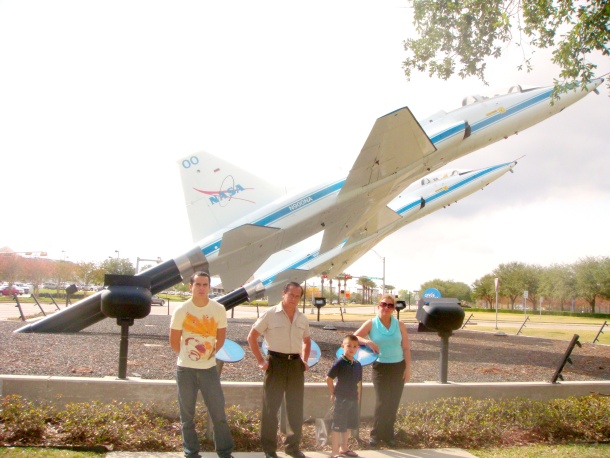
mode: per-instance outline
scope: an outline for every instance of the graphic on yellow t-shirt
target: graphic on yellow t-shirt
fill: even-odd
[[[214,348],[218,324],[215,319],[204,316],[200,319],[188,313],[183,324],[184,331],[202,336],[201,340],[196,337],[189,337],[183,342],[187,347],[192,346],[189,352],[189,360],[197,361],[204,357],[209,360],[215,353]]]

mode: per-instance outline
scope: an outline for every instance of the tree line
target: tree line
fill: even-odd
[[[575,302],[587,304],[591,313],[596,313],[596,307],[600,299],[610,301],[610,257],[585,257],[572,264],[553,264],[547,267],[519,262],[502,263],[490,273],[476,280],[470,287],[464,283],[437,279],[425,283],[420,286],[421,293],[431,287],[437,288],[444,297],[454,297],[466,302],[481,301],[489,307],[496,302],[496,279],[498,279],[498,297],[512,309],[516,309],[517,299],[526,297],[526,303],[530,304],[533,310],[538,310],[542,302],[561,311],[569,311]],[[405,298],[409,291],[401,290],[398,295]]]
[[[495,278],[498,279],[498,298],[511,309],[516,309],[517,299],[525,297],[523,292],[527,291],[526,301],[531,305],[533,310],[539,310],[542,297],[547,307],[551,305],[561,311],[569,311],[575,301],[587,304],[591,313],[596,313],[596,307],[599,300],[610,300],[610,257],[585,257],[572,264],[554,264],[547,267],[519,262],[502,263],[490,273],[478,279],[470,286],[462,282],[434,279],[420,285],[420,293],[429,288],[436,288],[446,297],[454,297],[466,302],[482,301],[487,307],[495,304],[496,296]],[[0,258],[0,280],[8,282],[23,281],[32,283],[36,294],[39,285],[51,280],[56,285],[70,283],[103,285],[105,274],[135,275],[135,267],[128,258],[109,258],[101,262],[80,262],[76,263],[65,260],[53,260],[36,257],[26,257],[12,253],[1,253]],[[363,303],[371,303],[375,301],[374,290],[379,287],[368,277],[361,277],[356,281],[362,289],[362,294],[351,298]],[[398,290],[398,298],[413,304],[416,294],[406,290]],[[340,275],[336,280],[346,288],[346,280]],[[386,285],[386,291],[391,292],[395,290],[394,286]],[[146,264],[142,270],[152,267]]]
[[[26,257],[13,253],[1,253],[0,258],[0,280],[12,283],[18,281],[30,282],[34,287],[34,294],[38,291],[39,285],[50,281],[59,288],[66,283],[75,283],[83,285],[103,285],[105,274],[135,275],[135,268],[130,260],[125,258],[110,258],[100,262],[80,262],[76,263],[65,260],[55,260],[38,257]],[[144,266],[143,270],[153,266]]]

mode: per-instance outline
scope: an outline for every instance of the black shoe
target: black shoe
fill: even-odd
[[[286,452],[286,454],[294,458],[306,458],[306,456],[302,451],[298,450],[297,451],[291,452]]]
[[[278,456],[276,452],[265,452],[265,458],[278,458]]]
[[[375,449],[379,447],[380,446],[380,442],[378,439],[374,438],[370,438],[369,445],[369,447]]]

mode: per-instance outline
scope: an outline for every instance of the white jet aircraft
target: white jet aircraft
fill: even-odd
[[[270,256],[323,230],[320,253],[330,251],[365,228],[370,233],[402,217],[386,205],[410,184],[464,155],[521,131],[558,113],[596,89],[604,80],[598,77],[583,88],[577,86],[551,105],[552,87],[523,90],[517,86],[507,94],[488,98],[477,96],[465,99],[462,107],[448,113],[441,112],[418,123],[406,107],[380,117],[374,125],[361,151],[347,177],[289,196],[279,196],[269,183],[264,191],[240,175],[234,175],[226,161],[218,162],[212,156],[192,155],[181,161],[180,165],[189,174],[203,176],[210,187],[206,189],[191,189],[186,199],[196,219],[201,206],[213,206],[212,212],[216,215],[208,232],[199,235],[197,244],[189,251],[139,274],[150,279],[151,291],[155,294],[189,277],[194,271],[205,270],[220,277],[227,291],[241,286],[257,271]],[[17,332],[77,332],[105,318],[101,310],[101,291],[49,317],[20,328]]]
[[[386,205],[410,184],[430,172],[464,155],[521,131],[557,113],[596,89],[603,80],[597,79],[588,85],[586,90],[576,89],[551,104],[552,87],[523,90],[517,85],[506,94],[488,98],[474,96],[464,99],[463,106],[449,113],[440,112],[417,123],[406,107],[378,119],[347,177],[291,195],[286,195],[275,186],[240,169],[227,161],[206,153],[193,154],[179,161],[189,219],[197,222],[193,237],[201,254],[195,249],[188,253],[191,259],[175,258],[177,266],[192,264],[202,265],[213,275],[219,275],[226,290],[232,290],[244,284],[270,256],[323,230],[320,253],[331,250],[364,227],[371,232],[400,218],[400,214]]]

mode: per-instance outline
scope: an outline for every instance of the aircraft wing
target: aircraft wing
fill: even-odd
[[[404,107],[377,119],[338,196],[339,206],[333,210],[332,218],[328,218],[321,247],[321,252],[327,251],[338,244],[377,213],[380,207],[384,206],[406,187],[405,180],[409,183],[425,174],[427,168],[426,159],[437,150],[408,108]]]
[[[279,250],[279,244],[282,240],[272,236],[278,233],[279,229],[271,227],[247,224],[240,226],[224,233],[220,250],[220,261],[215,264],[215,273],[220,276],[225,290],[231,291],[241,286],[265,261],[269,256]]]
[[[384,206],[362,226],[352,233],[347,240],[346,245],[350,245],[361,240],[366,238],[370,235],[375,233],[382,229],[391,225],[398,224],[403,217],[387,206]]]

